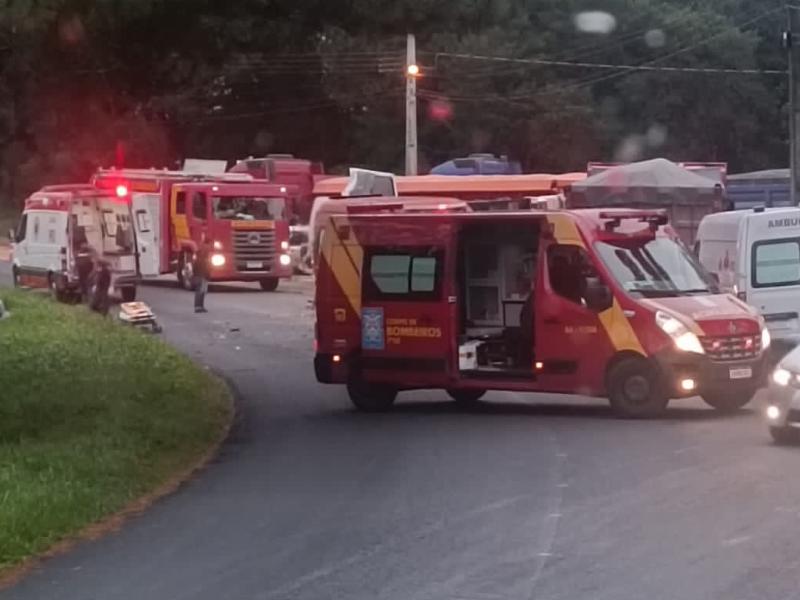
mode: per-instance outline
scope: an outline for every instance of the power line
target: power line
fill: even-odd
[[[778,6],[757,15],[735,26],[729,26],[714,34],[700,40],[694,43],[650,60],[645,61],[636,66],[651,66],[663,61],[696,49],[736,29],[740,30],[784,9],[784,6]],[[613,73],[593,79],[579,84],[579,87],[589,85],[628,75],[634,71],[628,70],[624,70],[619,72]]]
[[[747,69],[720,68],[714,67],[677,67],[663,66],[659,67],[645,64],[639,65],[564,61],[544,59],[525,59],[469,54],[440,52],[436,55],[451,58],[525,64],[547,66],[632,71],[710,73],[743,74],[776,74],[785,75],[787,70]]]
[[[613,72],[598,76],[592,76],[532,93],[505,95],[503,99],[512,100],[534,99],[559,93],[587,88],[597,83],[625,76],[638,71],[648,71],[663,70],[669,72],[681,72],[685,69],[696,69],[688,72],[705,73],[726,72],[722,69],[716,69],[698,70],[702,68],[678,67],[652,67],[656,64],[673,57],[698,48],[732,31],[749,26],[783,9],[782,6],[768,10],[737,25],[727,27],[694,43],[677,49],[673,51],[635,65],[608,65],[607,68],[612,68]],[[497,94],[486,96],[461,97],[462,101],[468,99],[476,101],[498,98]],[[733,74],[740,74],[740,70],[734,69]],[[783,70],[775,74],[786,74]],[[584,63],[591,66],[596,63]],[[570,62],[568,61],[550,61],[554,62]],[[574,67],[574,62],[569,64]],[[763,74],[759,70],[757,74]]]

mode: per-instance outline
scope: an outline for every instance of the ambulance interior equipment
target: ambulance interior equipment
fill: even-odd
[[[469,225],[464,229],[458,257],[457,282],[460,296],[466,301],[460,303],[459,328],[459,371],[503,372],[514,371],[530,372],[532,368],[533,312],[533,297],[539,240],[539,226],[529,223],[518,225],[502,224],[481,224]]]

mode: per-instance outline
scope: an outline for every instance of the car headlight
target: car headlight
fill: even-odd
[[[790,371],[786,369],[781,367],[777,367],[773,372],[772,377],[773,382],[780,386],[786,387],[792,380],[794,376]]]
[[[221,267],[225,265],[226,261],[225,256],[221,254],[213,254],[211,257],[211,262],[212,266],[217,267]]]
[[[767,327],[763,326],[761,334],[761,346],[762,350],[768,349],[771,343],[771,336]]]
[[[692,332],[678,319],[664,312],[658,311],[656,314],[656,324],[668,335],[672,338],[676,348],[682,351],[703,354],[705,353],[699,338]]]

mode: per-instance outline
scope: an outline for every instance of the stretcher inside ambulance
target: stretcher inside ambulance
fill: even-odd
[[[716,285],[678,239],[661,212],[616,209],[514,213],[457,213],[406,215],[357,215],[333,217],[323,239],[317,277],[317,378],[324,383],[346,383],[352,400],[361,409],[376,410],[390,407],[398,391],[421,388],[443,388],[457,401],[477,401],[488,390],[543,391],[608,397],[616,411],[625,416],[650,416],[663,410],[670,398],[699,395],[713,407],[727,411],[745,405],[763,381],[763,353],[770,340],[762,320],[751,308],[731,295],[718,293]]]

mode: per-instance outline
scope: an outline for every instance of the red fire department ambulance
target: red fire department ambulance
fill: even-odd
[[[275,291],[281,278],[289,278],[292,273],[289,251],[289,226],[286,214],[286,200],[292,192],[287,186],[253,181],[251,176],[240,174],[205,176],[176,171],[132,170],[101,170],[93,178],[94,185],[103,188],[130,190],[139,251],[139,267],[143,278],[176,272],[179,283],[188,290],[193,286],[192,258],[204,236],[213,241],[211,281],[257,281],[265,291]]]
[[[455,213],[404,215],[337,215],[328,220],[317,273],[315,374],[321,383],[346,384],[353,403],[362,410],[388,410],[399,391],[426,388],[445,389],[456,401],[476,402],[488,389],[606,396],[620,416],[641,417],[659,414],[671,398],[699,395],[712,407],[729,411],[745,405],[763,382],[765,352],[771,340],[760,316],[734,296],[719,293],[714,282],[678,240],[662,212],[612,209],[499,213]]]

